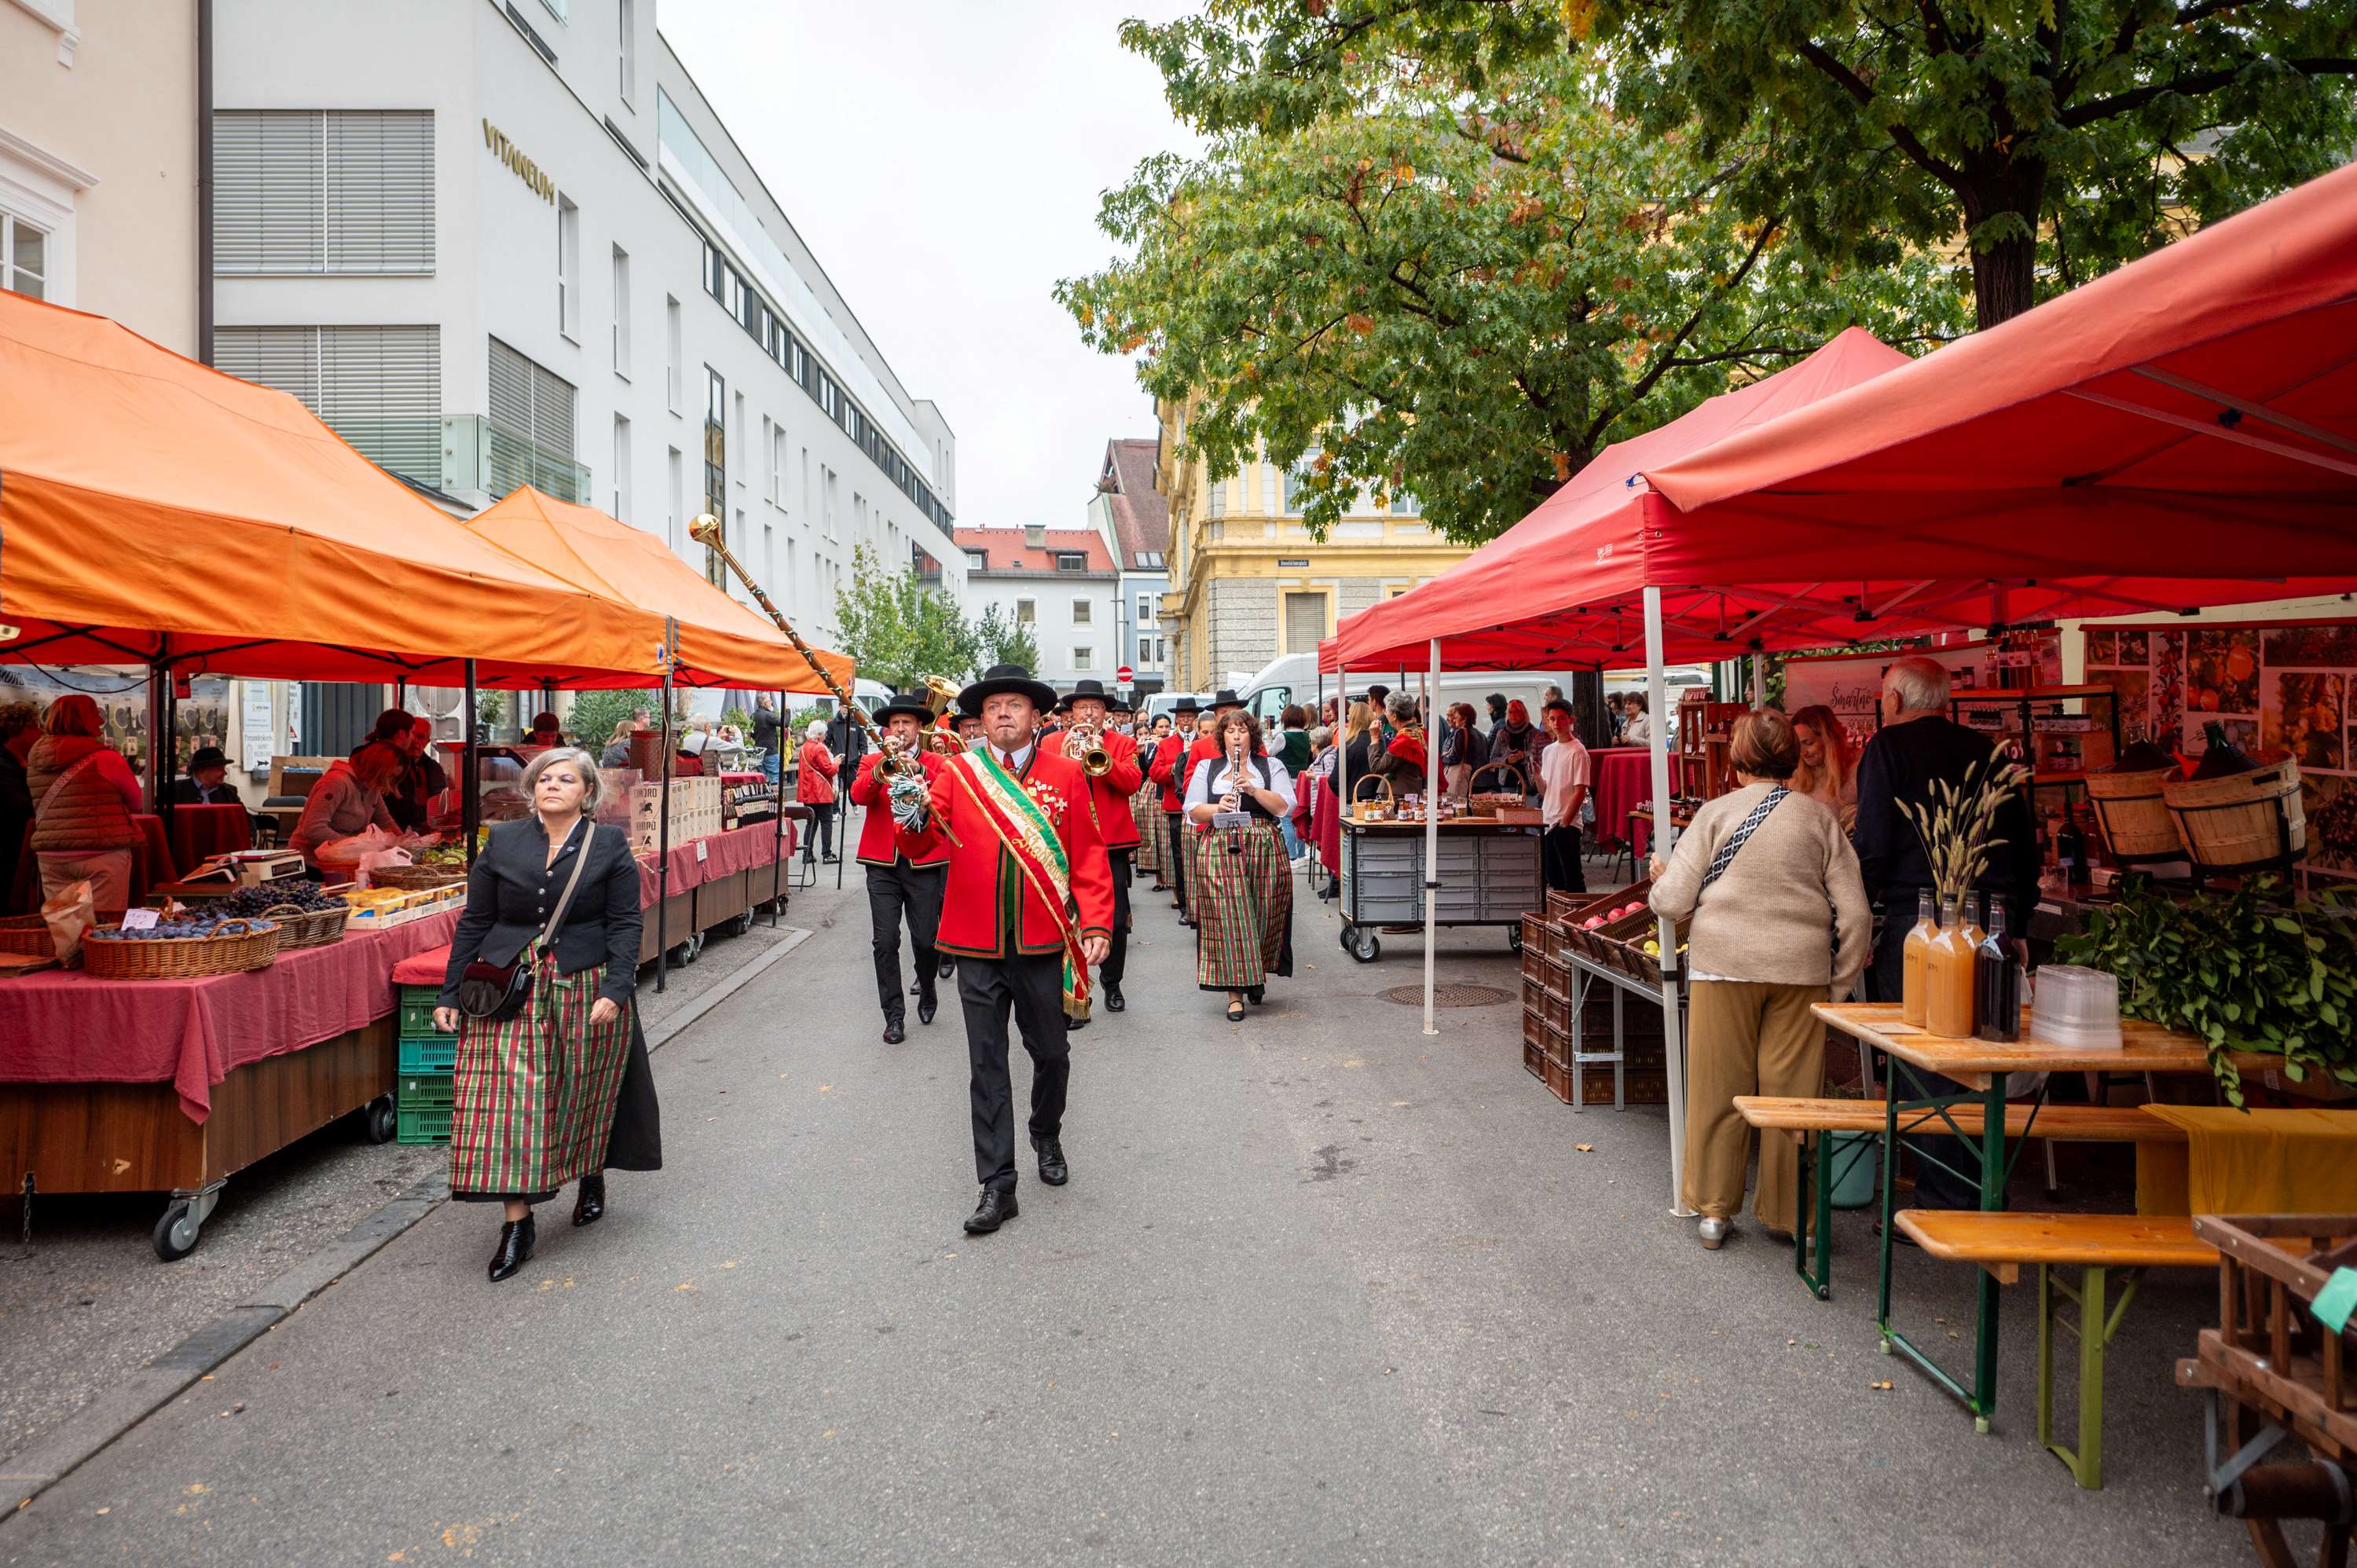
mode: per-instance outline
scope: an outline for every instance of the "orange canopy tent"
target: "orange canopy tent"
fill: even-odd
[[[528,487],[514,491],[464,524],[476,535],[531,566],[585,592],[633,607],[657,621],[668,614],[678,621],[678,681],[684,685],[798,693],[823,693],[827,685],[765,617],[731,597],[704,577],[654,536],[595,509],[569,503]],[[817,650],[836,682],[847,690],[855,675],[855,662],[841,655]],[[576,687],[640,685],[642,677],[565,682]]]
[[[227,376],[160,348],[110,320],[0,292],[0,660],[53,664],[137,664],[254,676],[460,685],[468,655],[484,684],[569,684],[627,672],[635,685],[653,682],[662,621],[626,599],[592,594],[494,547],[354,451],[292,396]]]

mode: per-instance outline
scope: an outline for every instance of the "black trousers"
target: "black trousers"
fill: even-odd
[[[1178,907],[1183,916],[1189,914],[1189,848],[1184,813],[1166,813],[1171,868],[1168,875],[1172,889],[1176,892]]]
[[[1134,852],[1125,847],[1108,850],[1114,886],[1114,907],[1113,928],[1107,956],[1098,968],[1101,983],[1119,985],[1125,977],[1127,939],[1130,923],[1130,884],[1132,879]]]
[[[933,998],[938,963],[935,944],[942,906],[945,867],[916,867],[903,860],[889,867],[870,865],[866,868],[872,929],[872,950],[879,998],[888,1023],[901,1023],[906,1014],[900,966],[900,929],[905,917],[910,938],[920,998]]]
[[[1544,873],[1546,886],[1550,888],[1577,893],[1586,892],[1581,855],[1582,846],[1581,829],[1576,824],[1544,829],[1542,840]]]
[[[806,803],[811,815],[812,834],[804,842],[802,858],[806,863],[812,863],[813,847],[831,860],[834,855],[833,829],[837,801]]]
[[[1905,1141],[1916,1149],[1914,1207],[1973,1210],[1980,1208],[1979,1189],[1953,1172],[1975,1169],[1975,1151],[1960,1138],[1943,1136],[1911,1136]],[[1903,942],[1915,923],[1916,888],[1886,891],[1867,980],[1871,1000],[1897,1004],[1903,999]],[[1925,1092],[1963,1093],[1963,1086],[1943,1075],[1915,1069],[1914,1079]],[[1893,1080],[1885,1089],[1893,1097],[1911,1097],[1906,1084]],[[1896,1079],[1896,1064],[1885,1063],[1885,1071]]]
[[[996,960],[959,957],[959,988],[969,1047],[971,1101],[977,1176],[981,1186],[1012,1193],[1017,1184],[1008,1030],[1010,1010],[1034,1066],[1028,1133],[1034,1139],[1060,1136],[1070,1077],[1070,1060],[1062,999],[1062,955],[1052,953]]]

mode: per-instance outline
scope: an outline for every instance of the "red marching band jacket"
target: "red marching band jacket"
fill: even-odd
[[[871,750],[862,760],[849,791],[850,800],[866,809],[856,857],[859,864],[890,868],[899,854],[884,777],[878,771],[884,754]],[[942,841],[923,857],[909,855],[911,865],[938,866],[946,864],[949,845]],[[924,752],[920,754],[929,782],[940,773],[947,759],[937,753]]]
[[[1090,800],[1096,825],[1107,850],[1135,850],[1141,839],[1129,802],[1145,782],[1135,739],[1127,735],[1108,732],[1103,735],[1100,742],[1112,762],[1105,773],[1090,781]]]
[[[1157,753],[1152,776],[1162,787],[1162,808],[1167,814],[1178,814],[1184,810],[1184,793],[1198,762],[1220,756],[1220,745],[1215,737],[1195,736],[1190,732],[1183,736],[1176,733],[1165,738]]]
[[[1007,916],[1020,905],[1014,950],[1025,954],[1060,953],[1064,947],[1058,918],[1005,847],[961,770],[978,762],[945,759],[931,781],[927,825],[914,834],[895,825],[895,840],[912,862],[938,855],[946,840],[947,880],[936,944],[942,952],[983,958],[1003,956],[1007,950]],[[1067,859],[1077,936],[1111,936],[1113,915],[1112,873],[1104,844],[1087,804],[1090,782],[1081,766],[1051,744],[1036,742],[1028,766],[1019,776],[1028,793],[1055,825]]]

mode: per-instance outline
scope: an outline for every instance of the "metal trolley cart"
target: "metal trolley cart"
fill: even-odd
[[[1511,950],[1520,950],[1522,915],[1544,904],[1540,828],[1462,817],[1439,823],[1434,916],[1438,926],[1494,926],[1505,928]],[[1381,954],[1376,927],[1390,924],[1421,924],[1426,917],[1424,904],[1426,824],[1414,820],[1362,820],[1346,814],[1341,822],[1340,946],[1360,962],[1370,962]]]

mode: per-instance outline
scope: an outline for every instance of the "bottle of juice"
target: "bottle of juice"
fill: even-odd
[[[1978,947],[1975,961],[1976,1038],[2008,1044],[2019,1038],[2021,999],[2021,972],[2005,941],[2006,920],[2002,902],[1992,897],[1989,903],[1986,935]]]
[[[1966,894],[1963,903],[1963,927],[1971,944],[1976,950],[1986,935],[1981,918],[1983,900],[1979,894]],[[1996,901],[1992,894],[1987,901],[1992,905]]]
[[[1902,1021],[1919,1028],[1925,1026],[1929,994],[1927,963],[1931,944],[1939,929],[1934,915],[1933,895],[1929,891],[1919,892],[1917,921],[1905,938],[1902,949]]]
[[[1926,963],[1928,997],[1925,1027],[1933,1036],[1954,1038],[1970,1037],[1974,1028],[1975,949],[1966,937],[1959,903],[1950,899],[1943,904],[1941,929],[1932,941]]]

